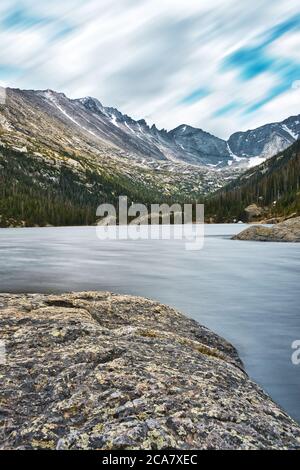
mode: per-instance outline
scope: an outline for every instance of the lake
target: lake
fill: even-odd
[[[293,365],[291,360],[292,350],[291,345],[294,340],[300,339],[300,244],[235,241],[230,240],[230,236],[242,230],[244,225],[206,225],[204,248],[199,251],[186,251],[184,240],[141,240],[137,241],[121,240],[102,241],[96,238],[96,227],[0,229],[0,292],[55,292],[91,290],[105,290],[149,297],[173,306],[223,336],[235,345],[250,377],[259,384],[292,416],[300,423],[300,365]]]

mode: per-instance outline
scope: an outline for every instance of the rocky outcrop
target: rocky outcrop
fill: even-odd
[[[300,242],[300,217],[296,217],[277,224],[272,227],[257,226],[257,225],[249,227],[237,235],[234,236],[233,239],[238,240],[269,241],[278,242]]]
[[[53,296],[36,294],[20,295],[0,294],[0,334],[6,353],[0,364],[1,384],[1,449],[229,449],[300,448],[300,429],[246,374],[234,348],[227,342],[196,322],[170,308],[150,300],[107,293],[86,292]]]
[[[257,221],[251,223],[255,224],[263,224],[272,225],[280,223],[290,219],[298,217],[297,216],[297,212],[294,212],[289,215],[286,215],[268,218],[267,218]]]
[[[264,212],[264,210],[260,207],[253,203],[246,207],[244,211],[245,217],[245,219],[249,222],[262,216]]]

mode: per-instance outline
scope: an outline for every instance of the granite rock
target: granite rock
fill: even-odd
[[[206,328],[168,307],[151,300],[102,292],[86,292],[60,295],[24,294],[0,294],[0,338],[6,352],[0,363],[1,390],[0,423],[0,449],[232,449],[300,449],[300,427],[254,383],[249,379],[233,346]]]
[[[272,227],[267,227],[255,225],[248,228],[231,238],[239,241],[240,240],[267,241],[280,242],[300,242],[300,217],[299,217],[289,219],[277,224]]]

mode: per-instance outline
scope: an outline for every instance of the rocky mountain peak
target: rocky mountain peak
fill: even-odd
[[[87,97],[81,98],[77,100],[73,100],[76,102],[79,102],[88,110],[92,112],[97,113],[99,112],[103,114],[106,114],[105,109],[101,102],[97,99],[89,96]]]
[[[113,107],[106,107],[96,98],[89,96],[78,99],[68,99],[64,93],[59,93],[49,89],[37,91],[31,90],[26,91],[10,89],[8,104],[2,112],[1,120],[5,129],[8,130],[17,126],[23,134],[21,147],[28,144],[25,136],[28,132],[38,134],[37,130],[43,122],[55,141],[55,148],[59,145],[58,139],[54,137],[60,135],[62,147],[69,146],[76,139],[76,148],[95,146],[94,139],[101,140],[106,147],[117,148],[121,153],[125,151],[152,164],[153,160],[166,160],[218,169],[230,166],[246,168],[257,164],[288,147],[300,137],[300,115],[292,116],[281,122],[270,123],[256,129],[233,133],[227,142],[202,129],[191,126],[187,124],[182,124],[172,130],[159,129],[154,125],[150,128],[144,119],[135,120]],[[24,115],[21,122],[17,123],[18,119],[12,108],[18,109]],[[39,120],[35,124],[37,108],[39,112]],[[36,140],[40,140],[41,136],[35,135]],[[63,132],[60,127],[63,121],[64,127]],[[9,135],[7,139],[12,140]]]

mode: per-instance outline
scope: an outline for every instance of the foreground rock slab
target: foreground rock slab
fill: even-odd
[[[58,295],[20,295],[0,294],[0,333],[6,352],[5,362],[0,365],[1,386],[0,437],[2,449],[255,449],[300,449],[300,429],[246,374],[234,348],[224,340],[204,327],[174,310],[151,300],[108,293],[87,292]]]
[[[276,225],[272,227],[267,227],[256,225],[250,227],[246,229],[237,235],[236,235],[231,239],[240,240],[267,241],[280,242],[300,242],[300,216],[295,218],[289,219]]]

